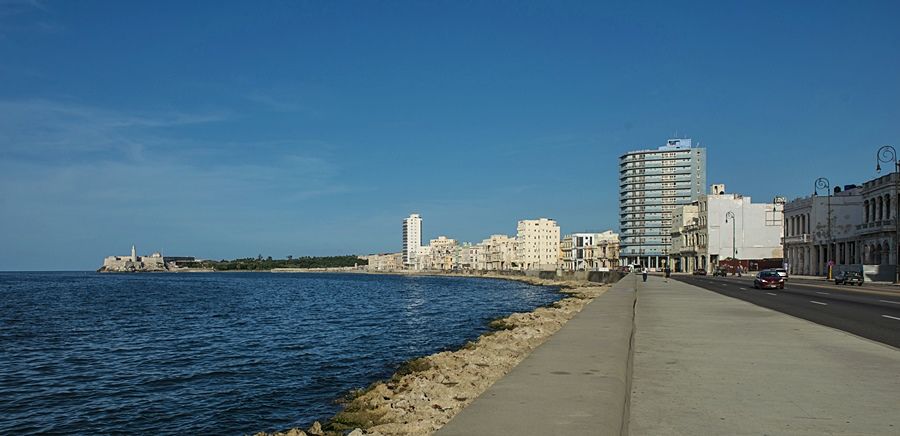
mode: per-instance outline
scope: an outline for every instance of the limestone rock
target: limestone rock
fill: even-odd
[[[314,436],[324,436],[325,434],[320,423],[321,422],[315,421],[312,425],[307,431],[308,434]]]
[[[364,434],[361,429],[357,428],[355,429],[346,436],[363,436]]]

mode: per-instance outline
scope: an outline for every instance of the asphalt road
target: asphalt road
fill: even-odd
[[[753,277],[731,278],[700,276],[673,276],[674,279],[728,296],[827,326],[845,331],[869,339],[900,348],[900,295],[845,290],[828,282],[817,283],[788,281],[784,289],[774,289],[758,290],[753,288]]]

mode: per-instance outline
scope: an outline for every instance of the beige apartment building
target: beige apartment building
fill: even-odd
[[[438,238],[430,240],[430,260],[426,263],[430,264],[431,269],[445,271],[449,271],[454,269],[458,257],[457,244],[456,240],[448,238],[445,236],[439,236]]]
[[[516,239],[505,235],[492,235],[487,239],[483,240],[480,245],[484,248],[484,269],[489,270],[510,270],[518,267],[517,250],[517,243]]]
[[[365,269],[368,271],[398,271],[403,269],[403,258],[402,253],[388,253],[384,254],[374,254],[361,257],[369,261]]]
[[[517,244],[516,257],[519,263],[517,268],[524,270],[557,270],[560,254],[560,229],[555,220],[544,218],[519,221],[517,227]]]
[[[597,235],[595,239],[591,254],[592,266],[593,270],[605,270],[618,268],[620,266],[619,259],[620,244],[619,243],[619,235],[611,231],[607,231]]]

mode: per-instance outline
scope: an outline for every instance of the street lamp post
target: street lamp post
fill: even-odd
[[[895,173],[898,174],[895,178],[895,193],[894,197],[895,209],[894,219],[895,227],[895,278],[894,283],[900,283],[900,187],[897,186],[900,181],[900,161],[897,160],[897,153],[895,147],[886,145],[879,148],[876,154],[877,161],[876,166],[876,171],[880,173],[881,169],[880,163],[886,163],[893,162],[895,166]]]
[[[834,254],[831,249],[832,237],[831,227],[832,227],[830,199],[831,195],[830,182],[826,177],[819,177],[815,182],[813,196],[818,195],[819,190],[824,190],[826,194],[827,214],[827,242],[825,250],[825,259],[827,270],[827,279],[832,280],[832,270],[829,264],[830,260],[828,258],[829,254],[833,255]]]
[[[726,214],[726,218],[725,222],[728,223],[729,219],[733,225],[732,238],[732,245],[733,251],[732,260],[736,262],[736,242],[735,244],[736,238],[735,239],[736,231],[736,222],[735,215],[733,211],[727,211]],[[735,267],[735,272],[736,274],[739,264]]]

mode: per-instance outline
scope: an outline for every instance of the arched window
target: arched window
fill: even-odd
[[[884,198],[884,218],[885,220],[890,219],[891,215],[890,208],[891,199],[890,201],[890,195],[885,195]]]
[[[867,199],[864,203],[865,217],[864,222],[867,223],[870,221],[870,213],[869,202]]]

